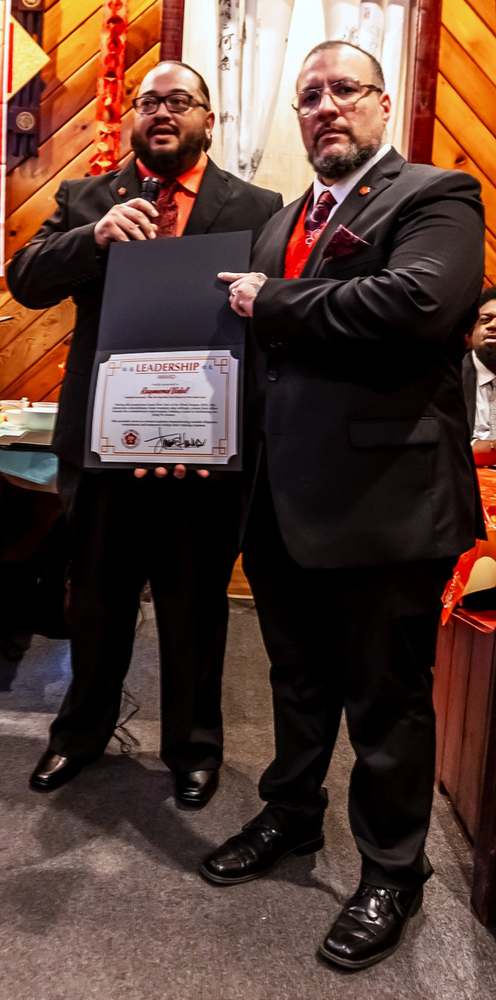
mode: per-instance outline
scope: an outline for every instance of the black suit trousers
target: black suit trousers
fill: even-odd
[[[71,592],[71,644],[73,679],[51,731],[51,751],[73,758],[102,753],[114,730],[119,715],[122,686],[131,658],[141,588],[149,578],[156,612],[161,664],[162,759],[174,771],[219,767],[222,759],[221,679],[227,627],[228,608],[226,590],[237,551],[240,486],[239,474],[214,474],[206,481],[190,471],[182,482],[170,475],[160,481],[152,473],[138,481],[131,471],[114,469],[97,473],[85,472],[61,461],[59,473],[59,489],[72,537]]]
[[[431,688],[437,626],[441,609],[440,598],[454,560],[447,559],[373,568],[332,570],[302,568],[289,556],[280,534],[267,480],[260,474],[244,544],[244,565],[253,590],[271,666],[277,755],[261,778],[259,789],[267,818],[280,827],[289,822],[315,825],[325,808],[326,798],[321,787],[330,763],[343,708],[356,758],[351,777],[349,797],[350,826],[362,859],[363,878],[382,887],[410,888],[420,885],[433,872],[423,852],[432,803],[435,749],[435,726]]]

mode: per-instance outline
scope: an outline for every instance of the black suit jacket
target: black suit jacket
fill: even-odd
[[[471,349],[466,354],[463,360],[462,371],[463,389],[467,411],[470,433],[472,438],[475,423],[476,413],[477,387],[477,377]]]
[[[286,246],[308,193],[268,221],[254,249],[253,268],[270,276],[255,301],[247,426],[251,429],[245,454],[253,476],[265,435],[269,481],[285,546],[296,561],[306,567],[357,567],[454,556],[472,545],[476,531],[483,530],[461,381],[464,332],[474,323],[484,267],[484,219],[478,181],[463,173],[406,163],[393,149],[360,180],[329,222],[298,280],[283,279]],[[326,262],[322,252],[340,223],[371,244],[357,252]]]
[[[8,270],[8,283],[14,297],[24,305],[35,309],[46,308],[71,295],[77,307],[77,318],[59,403],[59,413],[54,438],[54,451],[68,462],[82,466],[87,402],[90,378],[96,344],[105,272],[105,258],[99,260],[93,233],[96,222],[114,205],[140,195],[141,182],[133,159],[121,170],[99,176],[63,182],[56,195],[57,209],[28,244],[14,256]],[[255,238],[264,224],[282,205],[281,195],[244,182],[217,167],[210,159],[183,235],[252,230]]]

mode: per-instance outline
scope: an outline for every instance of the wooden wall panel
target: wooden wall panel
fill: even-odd
[[[46,52],[50,53],[56,48],[69,36],[74,33],[77,28],[93,14],[101,11],[101,0],[87,0],[83,3],[78,0],[61,0],[45,11],[43,33],[43,46]]]
[[[457,89],[458,94],[494,135],[496,134],[496,86],[479,66],[472,57],[468,57],[467,53],[446,28],[442,27],[441,32],[440,57],[444,77]]]
[[[477,0],[477,2],[473,2],[469,0],[469,4],[476,10],[480,18],[496,33],[496,6],[494,0]]]
[[[440,167],[461,169],[480,179],[486,212],[486,284],[496,284],[496,6],[493,0],[443,0],[438,83],[433,151],[433,162]]]
[[[99,57],[97,52],[73,74],[63,85],[59,86],[49,95],[42,94],[42,113],[40,123],[40,144],[45,143],[48,138],[69,122],[74,115],[95,99]]]
[[[8,257],[28,242],[55,207],[54,197],[62,180],[81,177],[88,173],[94,132],[96,83],[102,14],[101,0],[45,0],[43,47],[52,57],[43,72],[44,88],[42,95],[39,157],[20,162],[10,159],[7,189],[6,243]],[[12,299],[4,283],[0,288],[0,314],[13,316],[13,320],[0,325],[0,396],[12,398],[27,394],[31,399],[57,398],[61,381],[61,366],[67,354],[69,337],[74,325],[74,308],[71,302],[64,302],[50,309],[37,311],[26,309]],[[159,61],[161,0],[129,0],[129,14],[121,153],[123,160],[128,155],[132,122],[131,101],[142,77]]]
[[[16,337],[2,353],[2,377],[5,381],[5,392],[8,398],[13,398],[11,388],[17,380],[20,372],[26,372],[43,356],[54,347],[72,331],[74,320],[74,307],[71,301],[67,299],[56,306],[43,312],[28,328],[24,330],[21,337]],[[56,380],[60,383],[60,371]]]
[[[488,218],[496,219],[496,189],[479,167],[465,152],[460,143],[456,141],[439,120],[436,120],[434,132],[433,155],[434,162],[444,169],[454,169],[463,170],[473,175],[480,181],[482,189],[482,196]]]

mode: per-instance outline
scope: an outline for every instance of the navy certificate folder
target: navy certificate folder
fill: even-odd
[[[112,464],[101,461],[98,455],[90,450],[93,405],[99,364],[107,360],[112,353],[220,348],[229,349],[239,362],[238,411],[238,451],[226,465],[212,466],[218,471],[241,470],[242,407],[244,356],[246,320],[234,313],[229,304],[228,285],[216,278],[219,271],[245,272],[249,270],[251,231],[116,243],[110,246],[91,387],[86,430],[85,463],[86,468],[134,468],[135,462]],[[155,460],[147,462],[139,461],[139,465],[174,464]]]

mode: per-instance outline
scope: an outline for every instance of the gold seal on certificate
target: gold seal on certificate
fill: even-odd
[[[92,424],[91,449],[106,463],[137,463],[164,462],[225,465],[237,451],[237,416],[238,362],[229,349],[194,350],[119,354],[112,354],[107,361],[99,365]]]

